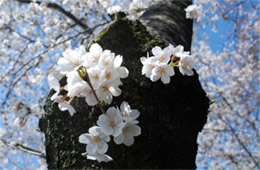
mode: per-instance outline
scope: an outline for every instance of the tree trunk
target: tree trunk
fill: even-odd
[[[154,83],[144,76],[141,75],[142,66],[139,57],[146,56],[146,52],[156,45],[163,47],[169,42],[175,45],[181,44],[184,45],[186,50],[190,49],[192,27],[192,23],[185,19],[184,8],[191,2],[187,1],[162,1],[161,6],[153,6],[143,15],[142,20],[146,26],[145,28],[139,21],[130,21],[119,15],[116,16],[114,22],[99,35],[96,40],[104,49],[109,49],[117,54],[123,55],[124,59],[123,66],[127,67],[129,71],[129,78],[123,79],[122,94],[118,97],[114,98],[111,106],[120,105],[123,101],[127,101],[131,107],[140,111],[139,124],[142,130],[142,134],[135,138],[135,144],[129,147],[122,145],[117,145],[112,142],[109,143],[109,149],[107,153],[115,160],[107,163],[100,163],[86,159],[81,153],[85,152],[85,145],[79,143],[78,138],[82,133],[86,133],[89,128],[93,126],[97,119],[97,115],[91,113],[91,108],[80,98],[76,98],[73,103],[74,108],[78,111],[75,115],[71,117],[68,112],[63,112],[59,111],[57,104],[52,102],[50,98],[54,91],[51,91],[46,101],[45,109],[45,113],[40,120],[40,128],[45,133],[47,158],[48,168],[55,169],[66,169],[71,168],[75,169],[102,168],[114,168],[118,169],[127,168],[196,168],[195,161],[197,150],[197,145],[196,141],[198,133],[202,128],[206,122],[209,101],[199,82],[197,73],[193,76],[184,76],[179,73],[178,69],[175,69],[175,75],[171,79],[171,83],[166,85],[159,81]],[[158,16],[167,16],[168,19],[163,18],[155,19]],[[147,32],[146,27],[150,30],[153,36]]]

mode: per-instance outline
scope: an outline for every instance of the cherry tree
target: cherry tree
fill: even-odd
[[[55,65],[63,52],[70,48],[76,48],[81,45],[87,44],[112,21],[111,16],[115,13],[121,11],[125,12],[131,20],[138,19],[152,3],[148,0],[138,1],[111,0],[61,1],[1,0],[0,5],[0,37],[2,41],[0,51],[1,62],[0,85],[1,92],[0,149],[1,168],[15,168],[19,169],[28,168],[32,169],[39,168],[46,168],[44,137],[42,133],[38,131],[38,122],[43,112],[43,106],[50,89],[47,84],[47,76],[55,71]],[[225,167],[236,168],[259,168],[260,160],[259,146],[260,142],[259,125],[259,32],[259,2],[251,0],[239,0],[235,1],[227,0],[195,0],[194,5],[186,8],[186,18],[194,20],[194,28],[193,43],[191,52],[196,61],[196,68],[203,86],[212,102],[208,117],[207,123],[198,137],[199,148],[196,162],[198,167],[207,168],[221,168]],[[218,50],[212,50],[213,34],[224,37],[222,42],[217,42]],[[230,26],[223,31],[222,24],[226,24]]]

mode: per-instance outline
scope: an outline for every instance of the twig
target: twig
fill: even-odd
[[[43,153],[34,149],[27,147],[21,144],[16,143],[14,144],[11,143],[5,140],[1,139],[0,138],[0,143],[1,143],[12,148],[16,149],[32,154],[40,157],[46,159],[46,155]]]

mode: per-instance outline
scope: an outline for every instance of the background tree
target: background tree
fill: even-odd
[[[115,10],[119,7],[108,8],[114,5],[112,1],[93,0],[83,1],[43,1],[46,3],[29,3],[30,1],[23,0],[12,1],[2,0],[0,11],[0,37],[2,41],[0,50],[1,64],[0,82],[1,98],[1,126],[0,130],[1,148],[1,166],[21,169],[25,167],[30,168],[45,166],[41,158],[45,157],[43,141],[43,135],[37,131],[39,117],[43,112],[42,106],[49,90],[46,84],[47,74],[52,71],[53,65],[60,56],[60,52],[70,47],[75,47],[79,44],[86,44],[111,21],[106,12]],[[208,168],[212,167],[251,168],[259,167],[259,110],[259,27],[259,2],[252,0],[239,0],[235,1],[225,0],[218,1],[196,0],[194,4],[202,4],[204,17],[201,22],[195,24],[192,51],[197,59],[197,70],[200,75],[200,79],[210,98],[215,101],[211,108],[207,124],[198,139],[199,147],[199,153],[197,157],[197,166]],[[122,10],[128,13],[132,19],[140,15],[139,11],[147,7],[146,3],[133,3],[131,6],[129,1],[117,1]],[[223,41],[215,42],[217,36],[223,34]],[[219,31],[215,34],[209,31]]]

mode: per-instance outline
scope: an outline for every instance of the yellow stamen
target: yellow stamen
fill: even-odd
[[[160,68],[159,71],[160,75],[166,74],[165,73],[165,69],[164,68]]]
[[[110,121],[109,124],[110,127],[113,128],[116,126],[115,122],[114,121]]]
[[[93,142],[96,143],[100,142],[101,140],[99,136],[94,136],[93,138]]]

